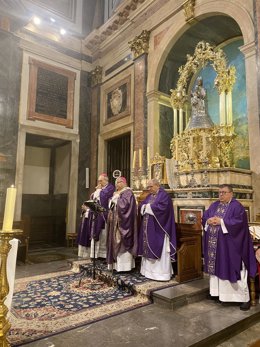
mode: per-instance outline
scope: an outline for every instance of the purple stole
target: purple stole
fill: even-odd
[[[150,216],[149,214],[145,214],[143,218],[143,256],[147,258],[149,258],[148,245],[147,229],[149,216]],[[150,204],[152,204],[155,200],[157,196],[155,193],[155,195],[151,194],[148,199],[147,203]],[[153,253],[151,249],[149,250]],[[158,258],[155,254],[156,258]]]
[[[207,231],[205,231],[209,233],[208,242],[208,273],[211,275],[215,275],[215,271],[216,255],[217,252],[218,234],[221,227],[220,225],[209,225],[209,227]],[[216,211],[215,216],[222,218],[224,217],[228,208],[229,204],[220,203]]]

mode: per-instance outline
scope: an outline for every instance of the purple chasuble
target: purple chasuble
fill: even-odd
[[[256,264],[256,260],[254,252],[253,245],[249,230],[246,212],[245,209],[240,202],[233,198],[229,204],[224,204],[219,201],[214,202],[204,214],[202,220],[203,226],[205,227],[206,221],[211,217],[218,216],[223,219],[225,225],[228,233],[224,235],[220,225],[216,226],[209,226],[206,232],[204,231],[203,239],[204,253],[205,272],[214,275],[223,280],[228,280],[233,283],[234,283],[241,279],[240,272],[242,268],[242,261],[243,261],[250,277],[254,277],[257,271]]]
[[[176,229],[174,217],[174,213],[172,201],[170,197],[164,189],[160,188],[156,195],[150,194],[147,196],[145,200],[141,203],[140,207],[145,204],[150,204],[152,210],[154,214],[154,216],[146,214],[142,217],[142,220],[139,238],[139,248],[138,253],[139,255],[149,259],[157,259],[161,258],[165,235],[169,236],[170,246],[170,256],[172,261],[176,260],[175,259],[176,249]]]
[[[94,211],[90,211],[89,216],[90,223],[89,234],[89,238],[91,239],[95,239],[95,241],[99,241],[100,234],[102,230],[106,227],[105,226],[107,220],[109,199],[112,197],[115,190],[115,188],[112,184],[108,183],[105,187],[101,189],[100,195],[98,201],[102,207],[103,207],[107,210],[106,211],[95,216],[93,212]]]
[[[89,220],[86,216],[85,218],[85,212],[84,215],[82,217],[78,232],[76,243],[79,245],[87,247],[91,246],[90,245],[90,239],[88,236],[90,233],[89,224]]]
[[[127,251],[134,256],[138,255],[137,254],[138,239],[137,232],[137,210],[135,197],[131,189],[127,188],[120,193],[116,206],[109,210],[108,218],[107,223],[107,263],[112,264],[117,261],[117,257],[118,255]]]

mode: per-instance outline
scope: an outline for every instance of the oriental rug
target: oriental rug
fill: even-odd
[[[11,325],[8,339],[12,346],[20,346],[29,342],[37,340],[95,322],[151,303],[150,293],[155,290],[170,286],[177,285],[177,281],[162,282],[152,281],[145,278],[138,273],[123,274],[117,274],[121,280],[132,284],[135,289],[135,296],[130,291],[120,289],[116,286],[111,286],[104,282],[97,280],[94,281],[91,277],[81,275],[72,271],[63,271],[65,272],[54,273],[20,279],[15,281],[15,291],[12,303],[12,310],[9,318]],[[81,285],[78,284],[81,277]]]

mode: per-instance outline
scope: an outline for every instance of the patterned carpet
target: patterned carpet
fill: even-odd
[[[92,278],[92,276],[88,277],[91,265],[87,264],[84,268],[85,269],[84,276],[78,273],[71,271],[55,273],[16,280],[15,285],[15,290],[10,318],[11,326],[8,339],[12,346],[20,346],[28,342],[46,337],[116,315],[151,303],[150,292],[162,288],[178,284],[174,280],[167,282],[162,282],[152,281],[145,278],[138,273],[122,274],[116,274],[113,278],[114,283],[129,283],[134,289],[134,294],[127,288],[119,287],[101,280],[102,268],[101,264],[95,282]],[[80,262],[73,265],[73,270],[80,268]],[[104,272],[103,279],[108,273]],[[82,278],[80,286],[78,282]]]

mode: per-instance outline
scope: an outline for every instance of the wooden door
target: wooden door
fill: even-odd
[[[130,178],[130,132],[122,136],[114,138],[108,141],[107,142],[107,173],[109,177],[109,181],[114,183],[115,179],[113,178],[113,174],[114,170],[120,170],[122,176],[126,177],[129,186],[131,185]]]

